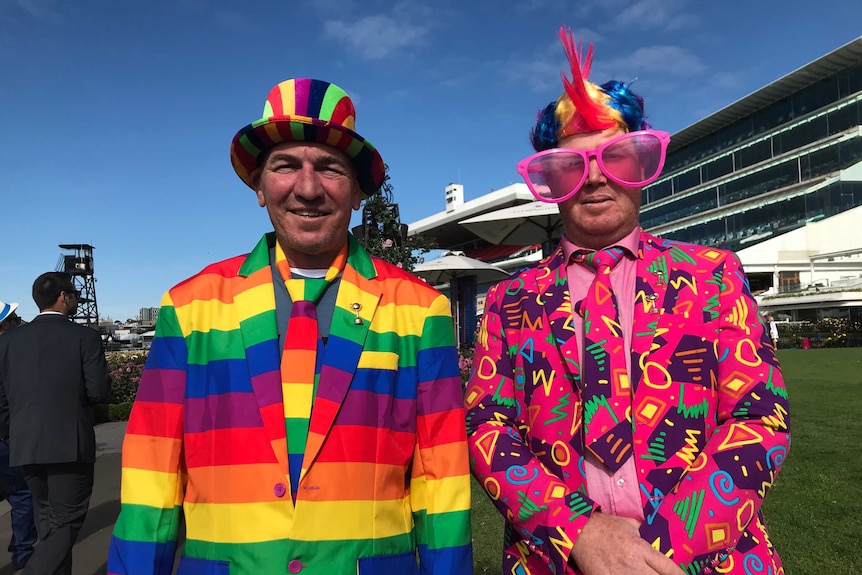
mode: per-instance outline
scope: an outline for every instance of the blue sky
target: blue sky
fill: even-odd
[[[0,171],[0,208],[3,220],[0,248],[0,300],[20,302],[19,313],[27,320],[38,312],[29,295],[34,277],[57,266],[61,242],[94,244],[96,286],[100,315],[122,320],[136,316],[140,307],[157,306],[163,291],[214,261],[247,252],[271,223],[230,167],[228,151],[234,132],[260,116],[270,87],[289,77],[315,77],[339,84],[355,99],[358,131],[379,149],[389,170],[405,224],[443,210],[445,185],[462,182],[468,200],[517,181],[516,162],[531,152],[527,136],[537,111],[561,93],[559,71],[567,66],[555,32],[564,24],[596,45],[592,81],[635,80],[653,127],[673,133],[861,35],[862,1],[830,0],[800,4],[774,0],[703,2],[683,0],[507,0],[384,2],[369,0],[335,0],[232,2],[217,0],[77,0],[0,0]]]

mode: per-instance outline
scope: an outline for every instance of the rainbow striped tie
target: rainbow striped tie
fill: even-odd
[[[287,328],[280,369],[281,375],[291,495],[295,503],[299,481],[304,470],[302,466],[309,429],[309,423],[318,384],[324,349],[317,322],[316,306],[325,290],[344,268],[347,255],[346,245],[334,260],[323,279],[292,279],[289,265],[280,245],[276,243],[276,265],[292,301],[291,313]]]
[[[631,402],[631,391],[625,358],[624,341],[617,306],[617,301],[611,286],[610,273],[612,268],[623,259],[624,251],[621,247],[613,247],[594,252],[577,252],[573,258],[574,262],[595,270],[596,275],[584,299],[575,304],[575,310],[584,320],[584,352],[581,363],[581,375],[584,439],[585,445],[610,471],[615,472],[625,463],[632,451],[632,422],[627,416]]]

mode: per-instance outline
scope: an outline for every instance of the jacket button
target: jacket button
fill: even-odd
[[[286,494],[286,487],[284,483],[277,483],[274,487],[274,493],[277,497],[281,498],[282,497]]]
[[[295,559],[290,561],[288,565],[288,569],[290,573],[295,575],[299,573],[303,569],[303,565],[299,560]]]

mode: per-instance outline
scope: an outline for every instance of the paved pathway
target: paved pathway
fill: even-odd
[[[107,552],[114,524],[120,509],[120,497],[121,447],[126,425],[125,422],[100,424],[96,428],[97,456],[95,467],[94,488],[87,517],[74,549],[73,560],[73,575],[106,575]],[[8,512],[10,507],[4,500],[0,505],[0,575],[12,575],[11,556],[5,551],[11,536],[11,527]]]

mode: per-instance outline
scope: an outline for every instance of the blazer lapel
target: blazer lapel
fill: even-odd
[[[661,327],[661,321],[667,305],[666,299],[669,276],[671,268],[667,248],[662,241],[642,231],[639,245],[636,278],[634,316],[633,323],[631,381],[633,386],[633,393],[637,394],[637,390],[650,353],[666,343],[664,336],[667,330]],[[635,408],[638,402],[635,394]]]
[[[571,298],[567,278],[564,254],[561,243],[555,252],[537,267],[536,291],[539,295],[536,301],[541,300],[548,323],[549,329],[560,352],[564,371],[560,375],[578,384],[580,380],[579,356],[573,321],[573,312]]]
[[[336,301],[333,319],[322,365],[314,404],[309,425],[309,431],[303,463],[303,478],[319,453],[323,443],[331,428],[345,398],[359,363],[367,335],[383,293],[377,282],[373,280],[377,275],[373,262],[369,256],[353,237],[348,235],[350,245],[347,265],[343,273]]]
[[[239,271],[232,298],[240,321],[240,326],[252,388],[257,402],[266,433],[278,462],[286,477],[289,471],[287,458],[286,435],[280,371],[280,355],[273,280],[270,264],[269,252],[275,241],[274,232],[265,235],[248,256]]]

